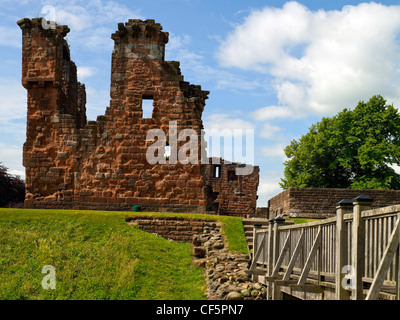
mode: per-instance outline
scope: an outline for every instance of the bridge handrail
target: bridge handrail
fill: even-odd
[[[397,233],[400,233],[400,205],[394,205],[370,210],[366,205],[357,204],[358,212],[355,205],[351,214],[343,211],[338,222],[338,216],[317,221],[291,225],[277,225],[269,226],[268,229],[254,229],[254,255],[250,271],[256,272],[257,268],[261,265],[267,277],[271,282],[277,275],[280,268],[285,273],[283,280],[287,281],[290,277],[290,273],[297,270],[302,273],[302,285],[309,274],[313,274],[336,277],[336,287],[344,277],[341,270],[344,265],[357,268],[356,273],[357,289],[351,288],[346,288],[347,292],[352,291],[352,295],[358,300],[362,294],[363,282],[371,283],[371,293],[367,298],[376,297],[377,291],[382,285],[386,285],[399,287],[399,277],[400,235],[397,239]],[[340,235],[340,246],[342,250],[341,256],[338,255],[338,231]],[[341,290],[337,289],[339,299],[347,295]],[[339,232],[337,228],[338,223],[342,223]],[[275,265],[279,259],[279,265]],[[338,262],[341,267],[339,271]],[[307,274],[304,276],[305,268]],[[397,256],[395,260],[393,254]]]

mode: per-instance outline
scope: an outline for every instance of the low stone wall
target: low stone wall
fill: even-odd
[[[289,188],[269,200],[269,218],[273,218],[277,216],[283,216],[307,218],[325,218],[334,216],[336,213],[336,203],[344,199],[351,200],[362,194],[369,196],[373,198],[372,208],[376,208],[400,204],[400,190],[378,190],[356,189],[322,188]]]
[[[204,267],[208,290],[208,300],[260,300],[265,299],[266,287],[258,283],[253,283],[247,273],[250,258],[247,254],[233,253],[226,248],[225,239],[221,232],[221,226],[219,222],[214,221],[181,219],[174,217],[159,218],[151,217],[133,217],[126,219],[129,224],[137,226],[144,231],[153,233],[157,235],[173,241],[189,242],[193,244],[192,252],[195,258],[193,262],[196,266]]]
[[[194,234],[203,234],[204,227],[206,222],[198,220],[186,220],[173,217],[160,218],[146,217],[128,218],[127,221],[129,224],[136,225],[142,230],[147,232],[156,234],[164,238],[175,241],[184,242],[191,242]]]

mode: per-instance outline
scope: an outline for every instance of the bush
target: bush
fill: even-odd
[[[19,207],[23,206],[25,195],[25,182],[18,176],[11,175],[7,172],[8,168],[0,164],[0,207]]]

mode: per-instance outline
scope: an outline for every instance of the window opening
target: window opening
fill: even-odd
[[[216,165],[215,167],[214,165],[214,178],[220,178],[221,176],[221,167],[220,165]]]
[[[164,153],[164,159],[168,161],[171,154],[171,150],[169,145],[165,145],[167,146],[163,149],[165,150]]]
[[[154,107],[154,101],[153,96],[143,96],[142,99],[142,110],[143,118],[152,118],[152,115]]]

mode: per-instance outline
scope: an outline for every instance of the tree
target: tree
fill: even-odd
[[[332,118],[324,118],[318,123],[311,126],[308,133],[304,135],[298,140],[292,140],[289,146],[285,147],[285,153],[288,159],[285,163],[284,176],[280,184],[282,188],[286,189],[290,187],[351,188],[364,189],[400,189],[400,175],[395,172],[392,165],[400,165],[400,116],[397,109],[391,105],[387,105],[385,100],[379,95],[371,98],[367,103],[360,101],[354,110],[345,109]]]
[[[23,202],[25,197],[25,184],[23,180],[21,180],[19,176],[10,175],[7,171],[9,169],[0,164],[0,207],[6,207],[15,205]]]

